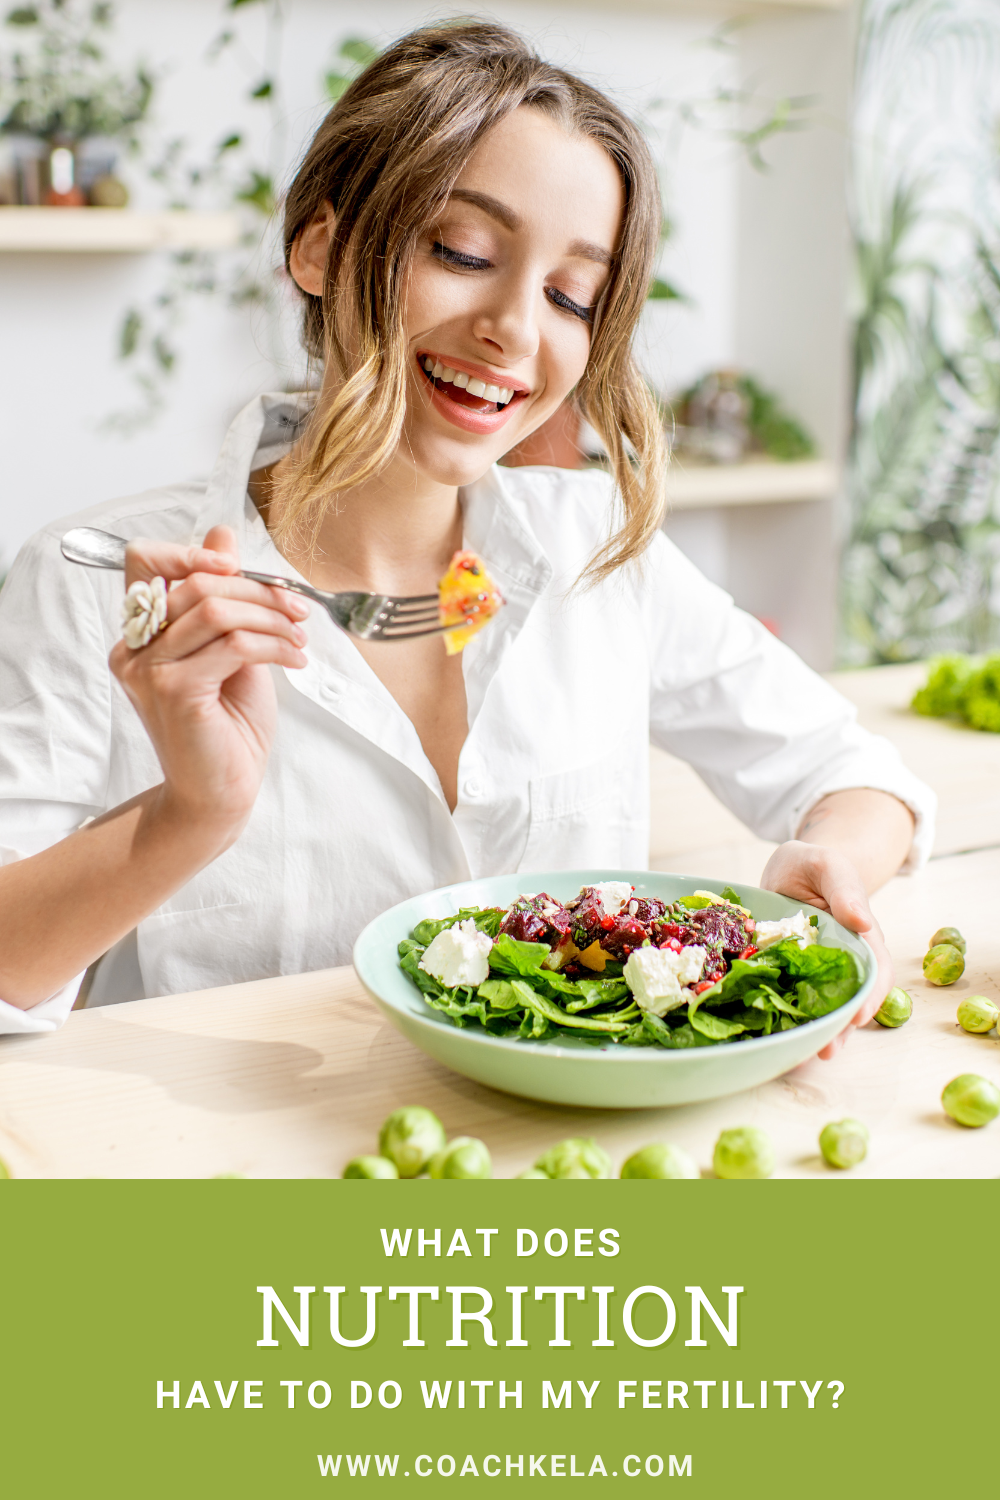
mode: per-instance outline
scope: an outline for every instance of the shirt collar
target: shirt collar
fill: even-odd
[[[507,603],[493,622],[470,642],[462,654],[471,732],[495,676],[555,571],[532,529],[523,501],[513,493],[503,470],[494,465],[482,478],[461,490],[465,545],[482,556]],[[278,552],[247,491],[250,472],[278,459],[290,449],[315,399],[311,393],[261,395],[244,408],[231,425],[208,485],[195,533],[201,537],[212,525],[225,524],[235,529],[244,564],[269,572],[295,571]],[[440,786],[410,721],[346,637],[322,621],[313,626],[308,668],[285,674],[292,686],[409,765],[440,796]]]

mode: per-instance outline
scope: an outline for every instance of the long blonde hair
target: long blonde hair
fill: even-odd
[[[591,560],[584,578],[596,583],[644,551],[663,516],[664,450],[660,416],[630,352],[632,336],[648,292],[662,215],[655,170],[642,134],[610,100],[586,83],[540,60],[519,35],[494,23],[466,22],[420,28],[390,46],[352,83],[318,129],[287,195],[284,228],[286,264],[297,236],[331,203],[336,217],[321,297],[304,294],[303,339],[307,352],[340,378],[317,404],[274,492],[278,538],[315,533],[325,508],[336,496],[377,475],[394,454],[403,432],[408,362],[404,325],[406,275],[420,239],[440,216],[462,167],[488,130],[518,107],[532,106],[602,145],[620,169],[626,203],[621,241],[596,315],[587,367],[575,391],[576,406],[602,437],[620,496],[620,526]]]

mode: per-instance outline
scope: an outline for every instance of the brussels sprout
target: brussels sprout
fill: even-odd
[[[942,1092],[941,1101],[946,1112],[960,1124],[971,1128],[984,1126],[995,1118],[1000,1111],[1000,1090],[990,1081],[978,1075],[969,1073],[960,1075],[951,1081]]]
[[[689,1155],[678,1147],[665,1143],[653,1143],[635,1153],[623,1163],[620,1174],[622,1179],[654,1178],[659,1179],[699,1179],[700,1175],[698,1168]]]
[[[923,972],[926,979],[931,983],[938,986],[949,986],[958,980],[964,971],[965,964],[962,952],[951,943],[941,943],[930,948],[923,960]]]
[[[428,1109],[417,1106],[399,1108],[388,1116],[381,1129],[378,1142],[379,1154],[390,1159],[398,1169],[399,1177],[414,1178],[426,1167],[432,1156],[446,1147],[446,1135],[440,1120]]]
[[[489,1151],[480,1139],[468,1137],[457,1137],[448,1143],[445,1148],[434,1155],[429,1163],[429,1176],[435,1179],[483,1179],[492,1177],[492,1163]]]
[[[829,1165],[841,1169],[851,1169],[866,1158],[869,1139],[869,1133],[865,1124],[853,1119],[846,1119],[839,1122],[832,1122],[825,1126],[819,1137],[819,1143],[822,1154]]]
[[[555,1145],[536,1161],[535,1167],[551,1179],[590,1179],[609,1178],[611,1174],[611,1161],[606,1152],[591,1138],[570,1138]]]
[[[967,1032],[985,1034],[997,1024],[1000,1010],[984,996],[976,995],[964,999],[958,1006],[957,1015],[958,1022]]]
[[[349,1162],[341,1176],[345,1179],[397,1179],[400,1175],[395,1162],[383,1156],[373,1155],[362,1155]]]
[[[949,944],[957,948],[964,957],[967,950],[966,941],[958,929],[953,927],[943,927],[938,929],[932,937],[928,945],[929,948],[942,944]]]
[[[516,1180],[549,1180],[546,1173],[534,1167],[525,1170],[517,1175]]]
[[[874,1018],[877,1023],[886,1028],[895,1028],[904,1024],[910,1019],[912,1012],[912,999],[905,990],[895,987],[888,992]]]
[[[716,1176],[725,1179],[763,1179],[771,1176],[775,1165],[773,1147],[766,1132],[756,1127],[741,1127],[722,1131],[715,1146],[713,1165]]]

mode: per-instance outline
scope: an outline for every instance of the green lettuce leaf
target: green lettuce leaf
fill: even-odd
[[[795,940],[781,942],[769,951],[795,982],[798,1011],[805,1019],[814,1019],[839,1008],[856,993],[862,981],[856,960],[848,950],[813,944],[801,950]]]
[[[715,1042],[724,1042],[744,1032],[746,1028],[742,1022],[734,1018],[730,1019],[715,1013],[696,1010],[693,1006],[689,1006],[689,1022],[695,1031]]]
[[[500,934],[496,940],[490,955],[490,968],[502,974],[526,977],[538,975],[542,964],[549,955],[551,950],[547,944],[525,942],[515,939],[508,934]]]
[[[410,937],[417,942],[426,946],[441,932],[464,920],[473,920],[478,929],[495,938],[498,934],[504,914],[500,908],[487,908],[472,907],[461,909],[454,915],[440,919],[425,919],[416,925]]]
[[[767,955],[734,960],[728,973],[710,988],[702,992],[694,1002],[696,1008],[706,1005],[714,1007],[742,999],[746,991],[759,985],[763,979],[777,979],[781,972],[779,965],[770,958],[770,949]]]
[[[696,1031],[690,1024],[686,1023],[673,1028],[660,1018],[644,1012],[643,1024],[650,1036],[662,1046],[671,1049],[684,1049],[717,1044],[713,1040]]]
[[[556,998],[563,996],[567,997],[566,1010],[573,1013],[603,1004],[610,1004],[625,999],[629,993],[627,983],[622,979],[588,979],[570,980],[558,973],[542,970],[537,977],[546,990]]]

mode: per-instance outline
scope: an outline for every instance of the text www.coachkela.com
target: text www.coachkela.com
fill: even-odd
[[[539,1478],[558,1477],[640,1477],[692,1477],[692,1456],[627,1454],[623,1459],[605,1461],[600,1454],[578,1460],[578,1455],[486,1455],[478,1460],[471,1454],[465,1456],[420,1454],[410,1461],[411,1467],[399,1470],[400,1455],[328,1455],[317,1455],[320,1472],[323,1477],[367,1477],[370,1469],[380,1477],[501,1477]]]

